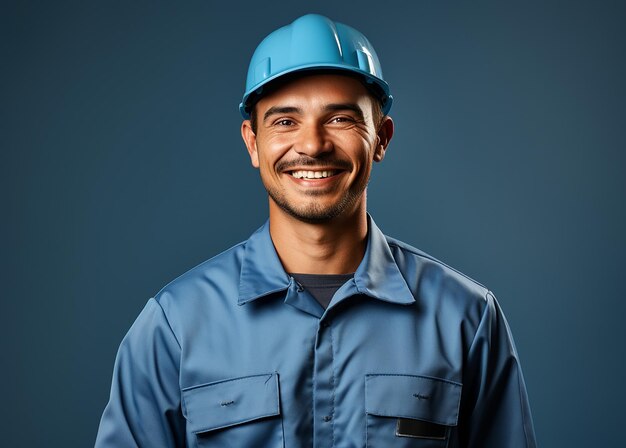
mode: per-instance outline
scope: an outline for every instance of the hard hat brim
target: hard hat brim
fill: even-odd
[[[268,86],[277,80],[291,74],[303,72],[311,72],[311,74],[318,72],[336,72],[343,73],[347,75],[355,75],[363,77],[363,82],[370,91],[375,90],[370,86],[375,86],[379,91],[378,98],[381,102],[382,113],[386,115],[390,110],[393,99],[389,92],[390,90],[388,84],[382,80],[365,71],[359,70],[354,67],[340,64],[310,64],[308,65],[301,65],[274,74],[246,91],[239,106],[239,109],[242,116],[246,120],[250,118],[250,111],[253,106],[263,95]]]

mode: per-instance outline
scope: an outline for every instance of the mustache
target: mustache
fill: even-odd
[[[331,156],[322,156],[314,158],[310,157],[302,156],[296,159],[285,161],[281,161],[276,164],[276,170],[281,172],[290,170],[297,167],[307,167],[311,168],[320,167],[320,168],[331,167],[344,170],[351,170],[352,164],[348,161]]]

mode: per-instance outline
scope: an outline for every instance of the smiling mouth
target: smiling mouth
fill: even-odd
[[[335,175],[340,172],[336,170],[324,170],[320,171],[304,170],[298,170],[294,171],[290,171],[290,175],[297,179],[321,179],[330,177]]]

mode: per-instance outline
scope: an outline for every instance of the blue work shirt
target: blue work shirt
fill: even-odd
[[[509,327],[493,295],[486,288],[422,252],[392,238],[385,237],[370,218],[366,253],[353,278],[338,289],[326,310],[283,269],[270,237],[268,222],[246,241],[207,261],[173,281],[148,302],[122,342],[115,362],[110,399],[103,414],[95,447],[338,447],[461,447],[508,448],[536,446],[525,386]]]

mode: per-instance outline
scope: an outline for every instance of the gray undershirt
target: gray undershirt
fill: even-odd
[[[327,308],[334,294],[340,287],[354,276],[354,274],[309,274],[291,273],[290,275],[320,303],[325,310]]]

